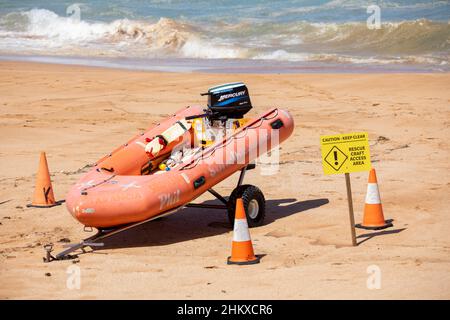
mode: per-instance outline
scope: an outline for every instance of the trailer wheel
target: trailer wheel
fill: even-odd
[[[265,216],[265,199],[263,194],[260,189],[255,186],[251,185],[242,185],[234,189],[229,198],[227,206],[228,208],[228,216],[231,226],[234,226],[235,212],[236,202],[237,198],[242,198],[246,214],[247,220],[249,227],[255,227],[263,225],[264,220]]]

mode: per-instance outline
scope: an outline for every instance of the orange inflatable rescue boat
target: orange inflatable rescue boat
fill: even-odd
[[[255,159],[271,150],[288,138],[293,131],[294,125],[293,119],[287,110],[275,108],[266,111],[254,118],[245,118],[244,115],[252,108],[247,87],[242,83],[232,83],[210,88],[206,94],[208,98],[208,108],[204,110],[200,107],[193,106],[184,108],[165,120],[129,141],[98,161],[71,189],[66,198],[67,208],[74,217],[85,226],[104,230],[151,220],[175,211],[186,206],[197,206],[189,203],[208,190],[224,204],[220,208],[227,208],[233,222],[235,200],[239,197],[244,199],[249,225],[253,226],[261,224],[264,217],[265,200],[260,190],[252,185],[242,185],[243,172],[251,167]],[[241,176],[237,187],[227,200],[214,191],[212,187],[241,169]]]

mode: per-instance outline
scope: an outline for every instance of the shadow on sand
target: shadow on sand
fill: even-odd
[[[398,229],[388,230],[372,232],[363,234],[357,236],[357,239],[364,239],[357,243],[358,246],[367,241],[375,237],[384,235],[393,234],[397,234],[407,229],[405,228],[402,228]],[[388,220],[388,222],[392,222],[394,220],[390,219],[392,220]]]
[[[229,232],[231,228],[228,222],[226,210],[189,208],[185,208],[172,215],[149,222],[118,234],[104,240],[104,245],[100,247],[95,247],[95,251],[100,251],[104,249],[167,245],[190,240],[213,236]],[[297,199],[289,198],[291,199],[268,200],[266,203],[266,224],[271,223],[279,219],[327,204],[329,200],[324,198],[304,201],[297,201]],[[217,199],[203,202],[205,204],[218,204]]]

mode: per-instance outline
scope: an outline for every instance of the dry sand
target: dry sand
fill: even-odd
[[[26,63],[0,62],[0,298],[53,299],[126,298],[275,299],[388,298],[450,299],[449,145],[450,74],[233,75],[157,73]],[[70,260],[43,264],[43,243],[54,242],[57,250],[64,244],[57,241],[67,237],[73,242],[88,236],[63,206],[46,209],[25,208],[31,198],[40,150],[46,150],[57,199],[63,199],[70,186],[80,177],[79,169],[99,158],[160,119],[186,105],[204,103],[199,93],[215,83],[244,80],[249,87],[256,112],[279,105],[290,110],[295,117],[296,127],[294,134],[282,147],[280,171],[277,176],[263,177],[257,168],[246,175],[246,182],[259,186],[266,195],[268,211],[267,225],[250,230],[256,253],[265,255],[260,264],[242,267],[225,265],[230,251],[232,233],[228,227],[225,212],[188,209],[161,220],[149,223],[107,241],[104,249],[80,255],[81,289],[69,290],[66,285],[68,267],[74,265]],[[372,232],[357,229],[359,247],[351,247],[344,176],[323,176],[321,165],[319,135],[368,130],[373,163],[377,170],[385,216],[394,219],[394,228]],[[361,222],[368,174],[364,172],[351,174],[356,220]],[[367,289],[367,267],[377,265],[381,271],[381,289]],[[237,180],[236,175],[216,187],[224,194],[229,194]]]

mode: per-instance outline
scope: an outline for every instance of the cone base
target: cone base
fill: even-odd
[[[385,224],[380,226],[365,226],[362,224],[356,224],[355,227],[357,228],[369,230],[380,230],[385,229],[389,227],[393,227],[393,223],[389,221],[385,221]]]
[[[260,261],[261,257],[255,256],[255,258],[251,260],[245,261],[233,261],[231,260],[232,256],[228,257],[227,262],[228,265],[236,264],[237,265],[243,265],[258,264]]]
[[[53,204],[43,205],[45,204],[33,204],[33,203],[25,205],[28,207],[37,208],[48,208],[61,205],[61,204],[65,202],[65,200],[62,200],[58,201]]]

